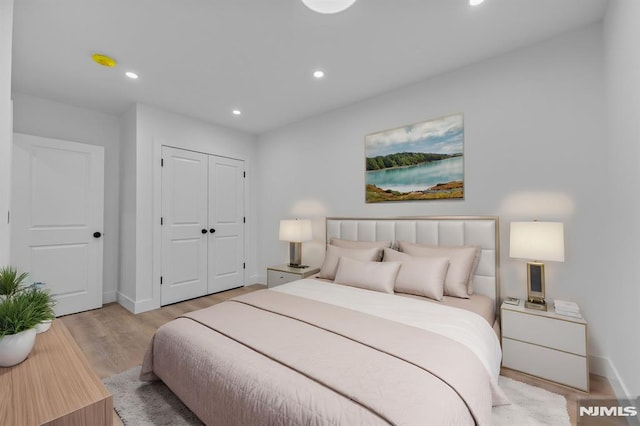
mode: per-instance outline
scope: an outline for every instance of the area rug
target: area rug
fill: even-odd
[[[113,395],[115,409],[125,425],[136,426],[175,425],[203,425],[200,420],[160,381],[150,383],[138,381],[140,367],[136,367],[104,380],[104,384]],[[536,426],[540,425],[557,426],[565,426],[570,424],[565,397],[501,376],[499,383],[511,401],[511,405],[493,408],[492,425],[497,426]]]

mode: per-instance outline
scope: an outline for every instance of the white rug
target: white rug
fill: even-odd
[[[566,400],[563,396],[520,382],[501,376],[499,376],[499,385],[505,392],[513,404],[505,406],[494,407],[492,411],[492,426],[535,426],[539,425],[558,426],[570,425],[570,419],[567,411]]]
[[[136,367],[104,380],[105,385],[114,396],[114,407],[125,425],[138,426],[173,425],[203,425],[196,416],[160,381],[151,383],[139,382],[138,377],[140,368]],[[557,426],[570,425],[565,397],[501,376],[499,384],[511,400],[511,405],[493,408],[492,422],[494,426],[536,426],[540,425]]]

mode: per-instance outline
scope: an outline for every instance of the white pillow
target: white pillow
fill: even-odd
[[[401,264],[395,283],[395,292],[404,293],[427,297],[439,301],[443,299],[444,291],[444,286],[449,266],[449,259],[445,257],[416,257],[390,249],[384,249],[384,253],[383,262],[400,262]]]
[[[400,262],[385,262],[363,261],[356,260],[346,257],[340,257],[335,277],[334,283],[387,293],[393,293],[395,281],[400,267]]]
[[[317,277],[333,280],[335,277],[339,259],[343,257],[364,261],[376,261],[381,258],[382,248],[355,249],[338,247],[329,245],[327,248],[324,261],[320,271]]]
[[[340,239],[333,237],[330,240],[330,245],[346,248],[358,249],[375,248],[391,248],[393,242],[389,241],[361,241]],[[382,252],[379,253],[382,255]]]
[[[413,256],[428,257],[448,257],[450,262],[449,267],[445,281],[444,294],[447,295],[462,298],[469,298],[469,281],[473,279],[474,266],[477,267],[476,256],[479,256],[479,248],[472,246],[464,246],[446,247],[422,245],[400,241],[399,244],[400,251]]]

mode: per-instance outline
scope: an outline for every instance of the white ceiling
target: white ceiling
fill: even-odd
[[[468,0],[359,0],[347,11],[334,15],[321,15],[308,10],[300,0],[16,0],[14,7],[13,90],[118,115],[133,103],[140,102],[222,125],[257,134],[400,87],[455,68],[509,51],[602,20],[607,0],[489,0],[477,7],[468,6]],[[90,59],[93,52],[108,53],[119,62],[116,68],[101,68]],[[324,80],[315,80],[311,74],[317,67],[327,72]],[[123,73],[129,70],[139,73],[139,80],[129,80]],[[237,118],[230,113],[235,107],[244,113]]]

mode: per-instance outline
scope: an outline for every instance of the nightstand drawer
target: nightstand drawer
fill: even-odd
[[[271,270],[268,270],[268,278],[267,276],[268,283],[268,287],[272,287],[293,281],[301,279],[301,276],[297,274]]]
[[[531,314],[502,309],[502,333],[503,337],[534,344],[582,356],[586,356],[586,325],[568,320],[561,320],[536,314]]]
[[[586,357],[559,351],[503,337],[502,341],[503,359],[503,366],[573,387],[588,392],[588,374]]]

